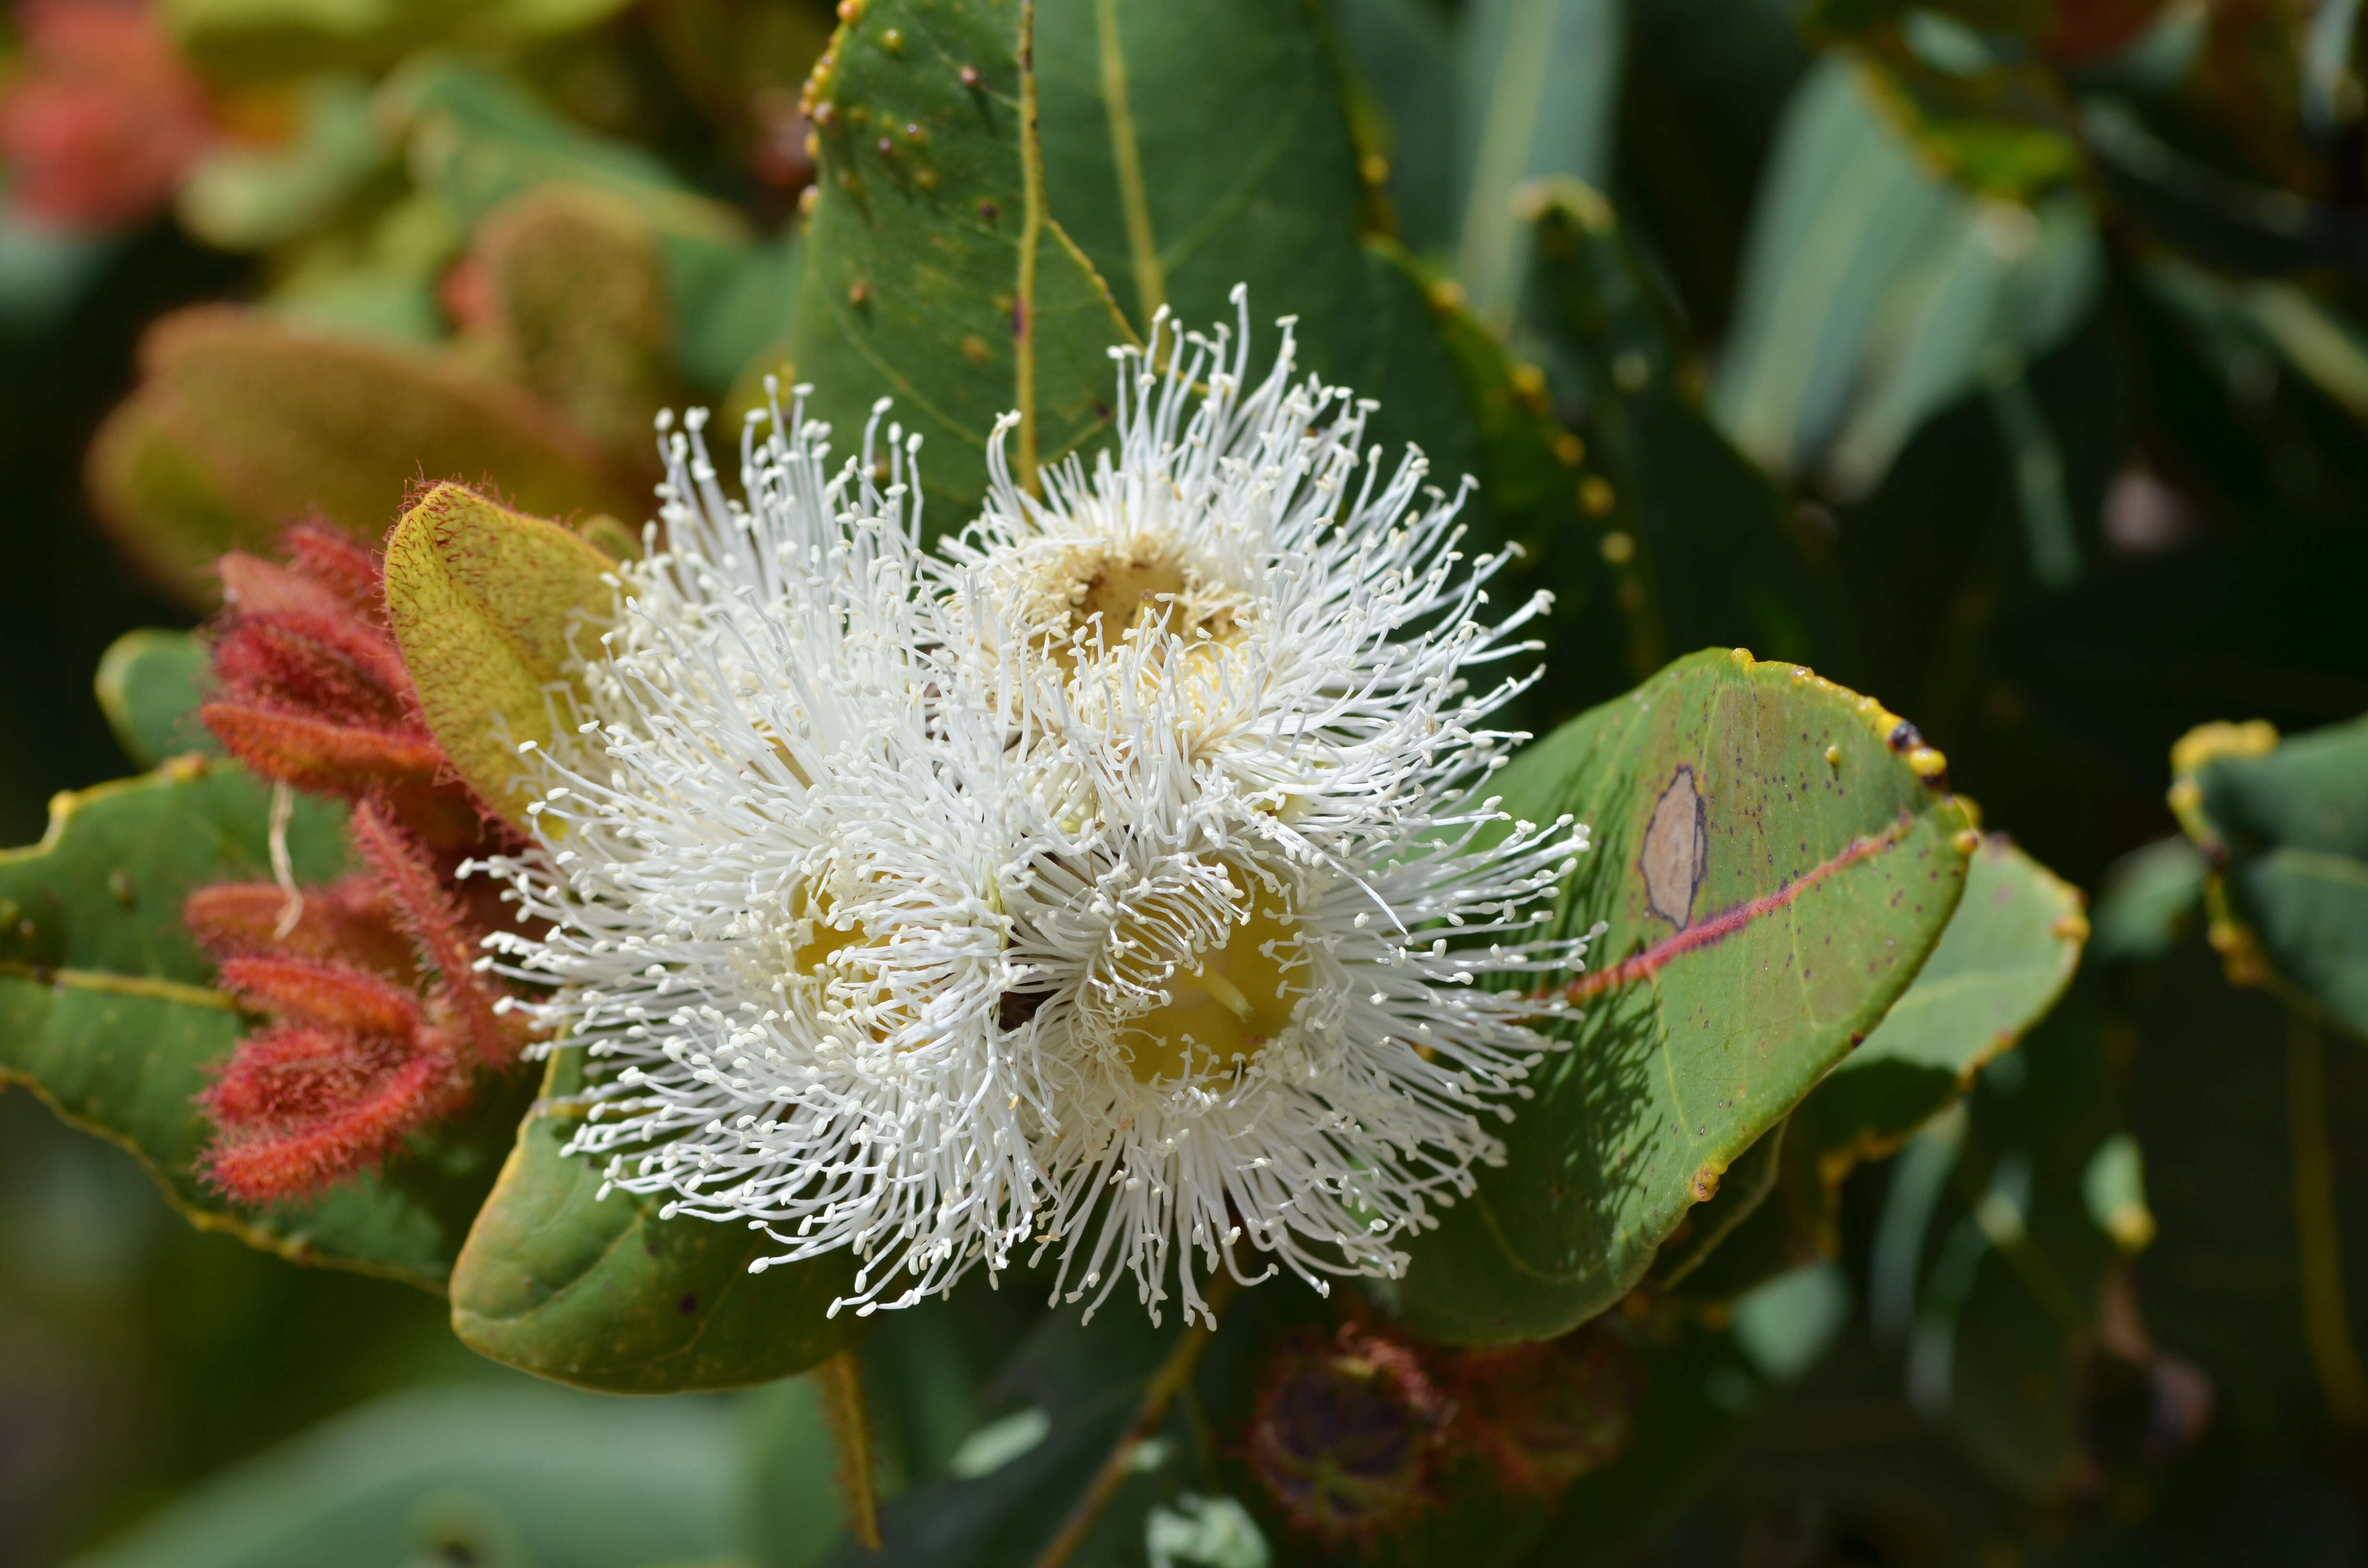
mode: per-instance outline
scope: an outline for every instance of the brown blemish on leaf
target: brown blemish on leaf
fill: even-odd
[[[1644,838],[1637,867],[1645,881],[1648,908],[1681,931],[1690,925],[1692,905],[1705,875],[1707,859],[1706,811],[1691,766],[1680,766],[1655,808]]]

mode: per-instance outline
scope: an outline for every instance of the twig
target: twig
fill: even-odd
[[[2326,1127],[2322,1040],[2317,1021],[2303,1013],[2289,1010],[2287,1049],[2290,1128],[2298,1258],[2305,1339],[2329,1412],[2339,1426],[2355,1433],[2368,1426],[2368,1380],[2351,1334],[2334,1189],[2333,1159]]]
[[[1172,1403],[1186,1385],[1214,1332],[1204,1321],[1187,1326],[1155,1373],[1131,1422],[1055,1536],[1037,1559],[1033,1568],[1063,1568],[1080,1547],[1133,1470],[1138,1449],[1161,1426]],[[1235,1282],[1229,1272],[1219,1271],[1212,1280],[1207,1294],[1207,1312],[1212,1315],[1232,1294]]]
[[[812,1374],[821,1395],[825,1416],[838,1459],[837,1478],[841,1504],[850,1531],[859,1543],[872,1552],[882,1550],[871,1428],[857,1358],[852,1351],[842,1351],[813,1369]]]

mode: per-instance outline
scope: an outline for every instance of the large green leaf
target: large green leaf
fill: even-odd
[[[1766,1185],[1781,1182],[1782,1200],[1725,1222],[1731,1237],[1712,1233],[1708,1217],[1726,1204],[1743,1161],[1674,1238],[1654,1271],[1691,1299],[1725,1300],[1796,1263],[1838,1252],[1841,1181],[1860,1161],[1887,1155],[1973,1086],[1980,1069],[2011,1048],[2049,1012],[2073,980],[2087,933],[2081,895],[1998,835],[1986,835],[1969,863],[1964,895],[1929,960],[1873,1034],[1828,1074],[1794,1112],[1784,1129],[1781,1164],[1768,1157]],[[1750,1151],[1754,1160],[1774,1141],[1771,1134]]]
[[[230,997],[211,987],[211,968],[183,929],[180,908],[193,888],[218,881],[268,878],[269,791],[233,764],[196,754],[175,759],[155,774],[58,798],[44,842],[0,857],[0,1076],[29,1085],[68,1120],[124,1144],[142,1159],[178,1210],[199,1227],[224,1231],[297,1261],[340,1266],[438,1288],[492,1178],[499,1147],[520,1110],[518,1095],[489,1085],[471,1112],[414,1141],[378,1174],[343,1182],[313,1201],[256,1210],[233,1205],[205,1184],[196,1166],[212,1129],[193,1099],[248,1026]],[[288,831],[292,865],[300,881],[323,881],[338,871],[344,847],[337,808],[300,799]]]
[[[733,1545],[739,1466],[733,1413],[710,1403],[620,1403],[518,1385],[409,1390],[339,1417],[204,1483],[99,1551],[75,1560],[75,1568],[319,1568],[322,1564],[467,1563],[496,1568],[562,1562],[572,1568],[651,1568],[655,1562],[713,1559]]]
[[[2215,867],[2206,892],[2214,906],[2213,939],[2240,983],[2273,979],[2357,1033],[2368,1037],[2368,720],[2281,742],[2267,725],[2209,725],[2193,733],[2175,749],[2173,800],[2190,834]]]
[[[1091,441],[1110,422],[1112,369],[1104,351],[1133,335],[1106,286],[1048,205],[1038,120],[1040,90],[1029,55],[1034,7],[1021,0],[965,0],[941,5],[895,0],[865,7],[839,30],[810,84],[815,120],[823,129],[818,202],[806,233],[791,347],[796,376],[814,385],[814,411],[837,424],[850,447],[878,396],[894,395],[899,421],[929,438],[925,484],[960,511],[984,492],[983,452],[995,422],[1008,410],[1020,415],[1012,452],[1020,479],[1032,483],[1034,468]]]
[[[623,0],[165,0],[159,8],[179,51],[203,72],[217,78],[243,82],[302,75],[324,69],[382,67],[417,50],[440,45],[470,47],[504,46],[588,27],[621,6]]]
[[[1544,176],[1565,176],[1600,187],[1608,183],[1612,124],[1624,41],[1625,6],[1613,0],[1479,0],[1466,20],[1461,36],[1456,105],[1457,195],[1462,213],[1457,270],[1482,317],[1501,333],[1510,325],[1522,290],[1526,217],[1515,198],[1520,187]]]
[[[1450,21],[1445,12],[1427,0],[1335,0],[1329,10],[1342,47],[1357,73],[1360,86],[1372,97],[1366,111],[1383,120],[1366,138],[1387,166],[1386,188],[1400,237],[1418,254],[1441,254],[1452,249],[1458,215],[1454,212],[1456,167],[1454,68]]]
[[[1829,490],[1852,497],[1872,491],[1921,421],[1977,388],[2000,364],[2010,369],[2058,344],[2086,313],[2101,278],[2100,238],[2086,199],[2063,193],[2032,205],[1968,197],[1931,170],[1882,106],[1887,80],[1870,63],[1835,55],[1804,80],[1785,117],[1748,242],[1734,335],[1722,359],[1712,409],[1736,444],[1773,472],[1819,472]]]
[[[831,1300],[850,1290],[855,1261],[844,1252],[803,1265],[751,1272],[749,1266],[779,1244],[746,1225],[681,1216],[661,1220],[662,1198],[603,1189],[601,1165],[560,1153],[583,1110],[584,1053],[573,1049],[553,1052],[538,1098],[455,1264],[450,1290],[455,1330],[465,1343],[492,1358],[561,1382],[612,1392],[660,1393],[749,1386],[800,1372],[857,1342],[871,1324],[851,1312],[826,1317]]]
[[[1477,1195],[1442,1214],[1440,1228],[1409,1243],[1413,1266],[1399,1290],[1405,1315],[1422,1331],[1462,1342],[1507,1340],[1556,1334],[1602,1311],[1634,1283],[1691,1206],[1711,1196],[1726,1169],[1882,1019],[1939,939],[1962,892],[1966,859],[1978,841],[1966,806],[1946,792],[1942,760],[1898,717],[1796,666],[1757,663],[1741,651],[1689,656],[1627,697],[1588,712],[1521,755],[1496,785],[1515,813],[1543,821],[1568,811],[1592,825],[1595,840],[1565,891],[1556,927],[1575,933],[1605,923],[1571,992],[1586,1017],[1561,1028],[1572,1048],[1547,1059],[1507,1131],[1508,1163],[1480,1173]]]
[[[1932,1116],[1968,1089],[1982,1068],[2014,1045],[2044,1017],[2072,981],[2088,932],[2081,894],[1998,835],[1986,835],[1967,868],[1964,897],[1926,964],[1873,1032],[1819,1085],[1793,1116],[1787,1163],[1827,1194],[1827,1210],[1841,1178],[1858,1160],[1888,1154]]]
[[[1415,439],[1451,482],[1474,461],[1469,422],[1437,324],[1400,257],[1360,244],[1368,197],[1340,77],[1318,19],[1305,4],[1172,6],[1138,0],[962,0],[958,5],[885,0],[844,25],[814,81],[823,152],[819,201],[806,235],[791,351],[796,377],[815,384],[814,405],[851,442],[879,395],[895,397],[895,418],[928,436],[923,482],[960,515],[984,490],[983,449],[996,417],[1019,412],[1012,455],[1021,472],[1091,444],[1107,429],[1114,389],[1108,348],[1148,335],[1151,310],[1166,303],[1187,328],[1233,322],[1232,289],[1247,283],[1254,334],[1269,347],[1276,316],[1295,314],[1303,365],[1382,402],[1368,433],[1388,449]]]
[[[1557,400],[1577,436],[1590,472],[1562,487],[1563,505],[1592,521],[1608,591],[1576,613],[1574,631],[1588,648],[1625,645],[1632,681],[1652,673],[1674,648],[1743,643],[1782,659],[1833,669],[1850,668],[1854,654],[1827,557],[1829,541],[1798,526],[1791,501],[1707,421],[1693,394],[1699,377],[1679,314],[1619,214],[1598,191],[1567,180],[1542,182],[1527,193],[1528,209],[1536,219],[1536,313],[1546,336]],[[1556,546],[1568,558],[1582,528],[1565,522]],[[1568,631],[1556,651],[1557,676],[1575,663]]]

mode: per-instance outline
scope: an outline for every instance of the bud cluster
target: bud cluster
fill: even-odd
[[[1289,1527],[1328,1549],[1352,1548],[1367,1552],[1444,1503],[1458,1460],[1476,1459],[1499,1494],[1551,1501],[1574,1480],[1617,1459],[1627,1445],[1644,1380],[1634,1353],[1618,1331],[1591,1324],[1555,1340],[1477,1350],[1425,1345],[1388,1327],[1350,1322],[1329,1336],[1305,1332],[1284,1342],[1264,1369],[1244,1448],[1248,1465]]]
[[[309,525],[290,531],[286,566],[234,551],[220,563],[227,608],[211,633],[216,687],[200,716],[229,750],[256,773],[279,786],[352,801],[347,834],[359,870],[325,887],[296,888],[276,845],[280,881],[214,884],[196,891],[184,912],[192,935],[221,959],[223,987],[272,1021],[245,1038],[200,1100],[219,1130],[205,1164],[210,1177],[230,1196],[256,1204],[303,1198],[387,1156],[407,1135],[466,1104],[481,1073],[514,1065],[528,1036],[499,1006],[503,989],[479,968],[479,942],[507,918],[485,885],[461,883],[458,868],[472,855],[514,847],[518,841],[455,778],[423,722],[400,653],[383,624],[379,562],[371,553],[329,528]]]

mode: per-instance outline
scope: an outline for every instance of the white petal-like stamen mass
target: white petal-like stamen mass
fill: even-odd
[[[824,427],[792,415],[743,439],[743,505],[723,498],[695,419],[666,439],[666,550],[621,569],[624,610],[586,665],[590,714],[567,755],[552,756],[536,824],[542,853],[496,865],[548,936],[500,938],[517,975],[559,987],[534,1012],[551,1037],[592,1052],[595,1105],[568,1151],[605,1161],[611,1185],[671,1197],[669,1210],[762,1225],[782,1247],[766,1261],[786,1264],[851,1245],[866,1263],[851,1301],[916,1301],[984,1258],[996,1267],[1030,1228],[1040,1172],[1028,1132],[1043,1091],[1000,1022],[1010,923],[998,900],[1015,843],[1058,849],[1058,835],[1030,826],[1027,794],[1012,790],[1014,715],[991,682],[974,678],[938,625],[916,573],[918,506],[905,447],[890,432],[887,487],[874,489],[872,432],[858,462],[827,478]]]
[[[1546,973],[1577,968],[1585,939],[1547,940],[1538,929],[1586,829],[1508,823],[1482,786],[1520,736],[1482,727],[1521,681],[1470,689],[1465,671],[1536,647],[1507,636],[1544,607],[1543,595],[1493,628],[1476,619],[1504,554],[1460,571],[1457,494],[1425,488],[1421,459],[1360,452],[1367,405],[1313,379],[1294,380],[1289,322],[1273,367],[1252,386],[1246,318],[1239,335],[1178,336],[1156,324],[1152,351],[1121,351],[1117,452],[1045,473],[1042,501],[1020,491],[994,448],[987,512],[948,548],[948,597],[984,602],[993,659],[1031,669],[1027,699],[1051,750],[1035,787],[1054,818],[1079,825],[1095,859],[1060,869],[1075,892],[1040,903],[1058,923],[1015,939],[1039,995],[1030,1051],[1053,1097],[1039,1158],[1053,1185],[1047,1221],[1068,1299],[1102,1300],[1125,1270],[1155,1313],[1175,1277],[1187,1317],[1204,1309],[1190,1254],[1244,1276],[1241,1239],[1318,1286],[1327,1272],[1396,1276],[1407,1261],[1394,1241],[1472,1185],[1471,1165],[1502,1157],[1489,1123],[1508,1114],[1546,1043],[1526,1023],[1551,1010],[1527,994]]]
[[[935,557],[921,550],[912,448],[892,430],[832,476],[822,428],[780,412],[743,437],[741,503],[723,495],[694,421],[666,437],[665,550],[620,569],[621,615],[584,661],[587,707],[575,744],[548,758],[534,853],[496,866],[548,934],[503,937],[507,971],[551,987],[530,1006],[552,1040],[590,1050],[593,1111],[569,1146],[622,1188],[666,1196],[669,1210],[763,1227],[785,1264],[850,1246],[863,1266],[848,1302],[867,1312],[946,1289],[969,1267],[1054,1257],[1057,1297],[1098,1307],[1127,1274],[1155,1319],[1170,1295],[1204,1318],[1206,1276],[1401,1274],[1401,1238],[1472,1186],[1543,1052],[1541,981],[1578,966],[1585,940],[1543,934],[1584,826],[1509,823],[1484,787],[1519,736],[1484,727],[1520,681],[1470,682],[1470,670],[1535,648],[1509,637],[1543,600],[1492,626],[1479,619],[1504,555],[1463,562],[1455,495],[1426,486],[1421,459],[1360,452],[1368,404],[1294,371],[1288,322],[1274,367],[1252,384],[1246,313],[1239,336],[1154,331],[1152,352],[1121,351],[1115,451],[1044,473],[1042,498],[1023,493],[993,443],[986,512]]]

